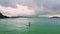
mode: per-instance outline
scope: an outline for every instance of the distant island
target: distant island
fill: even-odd
[[[60,17],[56,16],[54,16],[52,17],[50,18],[60,18]]]
[[[0,11],[0,18],[31,18],[33,17],[25,16],[18,16],[10,17],[3,15]]]
[[[8,16],[4,16],[1,12],[0,14],[0,18],[10,18]]]

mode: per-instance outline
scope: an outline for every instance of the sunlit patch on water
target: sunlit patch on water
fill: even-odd
[[[13,29],[17,30],[15,29],[20,30],[21,30],[25,29],[29,27],[29,23],[30,21],[32,25],[33,20],[25,18],[20,18],[16,19],[1,19],[1,24],[0,22],[1,26],[4,26],[2,28],[4,27],[6,31],[6,29],[9,30],[15,30]],[[2,29],[2,30],[3,30],[4,29]]]

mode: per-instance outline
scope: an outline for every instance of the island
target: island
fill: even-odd
[[[56,16],[54,16],[52,17],[50,18],[60,18],[60,17]]]
[[[10,18],[8,16],[4,16],[0,11],[0,18]]]
[[[3,15],[0,11],[0,18],[33,18],[29,16],[16,16],[10,17]]]

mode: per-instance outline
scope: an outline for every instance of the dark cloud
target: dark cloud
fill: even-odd
[[[44,15],[49,14],[53,14],[53,12],[44,11],[40,11],[40,10],[36,12],[36,15]]]
[[[14,1],[12,0],[1,0],[0,3],[0,5],[7,7],[14,7],[12,8],[16,7],[16,5]]]
[[[53,11],[56,11],[60,9],[60,4],[55,4],[57,3],[53,4],[47,4],[47,3],[43,5],[43,7]]]

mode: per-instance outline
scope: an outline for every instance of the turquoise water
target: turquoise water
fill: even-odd
[[[0,34],[60,34],[60,19],[56,18],[12,18],[14,19],[10,18],[12,19],[0,19]],[[30,26],[29,24],[30,22]]]

